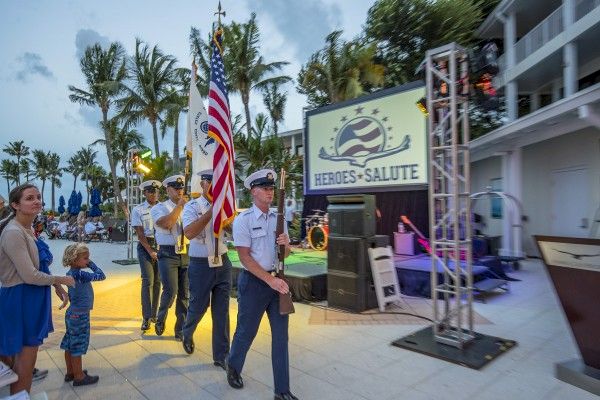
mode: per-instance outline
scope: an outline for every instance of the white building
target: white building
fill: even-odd
[[[600,0],[502,0],[476,32],[481,39],[504,39],[504,54],[499,58],[501,70],[494,84],[505,97],[508,120],[503,126],[471,142],[472,168],[472,192],[484,191],[489,185],[514,196],[522,202],[522,215],[517,217],[515,225],[521,220],[522,229],[516,227],[515,232],[522,232],[516,252],[535,256],[538,252],[531,235],[537,234],[586,237],[590,236],[599,237],[600,197]],[[475,211],[483,215],[486,223],[484,232],[490,235],[502,235],[505,239],[511,231],[511,221],[491,218],[490,201],[479,201]],[[519,110],[519,101],[527,98],[531,102],[527,110]]]

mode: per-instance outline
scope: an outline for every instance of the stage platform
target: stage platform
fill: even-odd
[[[327,252],[308,249],[293,248],[292,253],[285,261],[286,270],[285,274],[289,282],[294,301],[319,301],[326,300],[327,296]],[[237,290],[237,281],[238,275],[242,268],[236,251],[229,251],[228,254],[233,266],[232,275],[232,290]]]
[[[411,296],[426,297],[430,297],[431,291],[431,283],[430,279],[431,265],[431,256],[424,254],[413,256],[403,256],[395,255],[394,262],[400,285],[402,294]],[[474,264],[472,268],[475,291],[481,293],[487,293],[499,288],[508,290],[508,282],[502,279],[495,279],[490,273],[488,267],[481,265]],[[443,266],[439,263],[437,267],[438,275],[438,282],[442,281]],[[453,262],[450,262],[450,269],[453,270]],[[463,267],[465,263],[460,263]]]
[[[310,249],[293,248],[293,252],[286,260],[286,275],[289,281],[294,301],[321,301],[327,299],[327,251],[317,251]],[[394,262],[400,285],[402,295],[430,298],[430,280],[431,258],[425,254],[413,256],[405,256],[395,255]],[[499,288],[508,290],[508,283],[503,280],[496,280],[490,279],[489,268],[481,265],[473,265],[474,285],[477,293],[490,292]],[[236,251],[230,250],[228,254],[233,266],[232,277],[232,289],[235,294],[237,287],[237,281],[238,275],[242,268]],[[441,282],[443,271],[441,265],[438,265],[438,277]]]

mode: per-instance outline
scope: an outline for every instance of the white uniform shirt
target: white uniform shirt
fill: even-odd
[[[95,224],[91,222],[86,222],[84,226],[84,230],[86,234],[93,234],[96,232],[96,228],[97,229]]]
[[[234,245],[237,247],[246,247],[250,248],[250,255],[264,270],[269,271],[273,270],[278,262],[276,248],[276,228],[277,216],[276,212],[270,210],[267,214],[263,213],[255,204],[253,206],[236,217],[233,224],[233,233]],[[284,223],[284,230],[287,234],[287,228]]]
[[[211,204],[202,196],[199,197],[191,200],[185,204],[182,215],[183,224],[184,228],[196,221],[207,211]],[[197,236],[190,240],[188,253],[190,257],[208,257],[208,249],[205,243],[206,238],[214,242],[214,237],[212,234],[212,218],[202,231]],[[219,256],[227,252],[227,248],[224,243],[220,242],[219,247]]]
[[[150,211],[152,207],[146,200],[144,202],[136,206],[132,209],[131,218],[131,226],[134,227],[138,226],[143,227],[144,231],[144,235],[148,238],[154,238],[154,223]]]
[[[169,199],[164,202],[159,203],[151,208],[151,214],[155,228],[155,239],[158,245],[169,245],[173,246],[177,243],[176,239],[182,230],[181,219],[181,215],[171,229],[165,229],[160,227],[155,223],[158,219],[171,213],[171,211],[177,206]]]

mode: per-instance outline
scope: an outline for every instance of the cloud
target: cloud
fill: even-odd
[[[44,64],[40,55],[36,53],[25,52],[23,55],[17,58],[17,62],[21,68],[17,71],[16,76],[17,80],[24,82],[27,82],[29,77],[35,75],[39,75],[45,78],[49,79],[53,79],[54,75],[50,69]]]
[[[99,33],[91,29],[80,29],[77,33],[75,38],[76,52],[76,56],[78,60],[81,59],[84,54],[87,47],[92,46],[98,43],[104,48],[106,48],[110,45],[110,41],[108,37],[100,35]]]
[[[102,115],[100,110],[96,107],[85,106],[81,105],[78,111],[79,116],[83,121],[84,125],[96,129],[100,131],[100,122],[102,119]]]
[[[286,41],[294,45],[297,58],[303,65],[313,53],[325,46],[325,36],[341,24],[342,11],[338,5],[334,4],[328,5],[319,0],[288,1],[274,0],[265,0],[250,3],[257,13],[259,19],[261,15],[266,15],[270,18]],[[262,37],[263,41],[269,39]]]

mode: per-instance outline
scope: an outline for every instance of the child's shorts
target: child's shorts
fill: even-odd
[[[89,345],[90,331],[90,313],[67,310],[65,316],[66,332],[61,343],[60,348],[71,353],[72,356],[80,356],[86,353]]]

